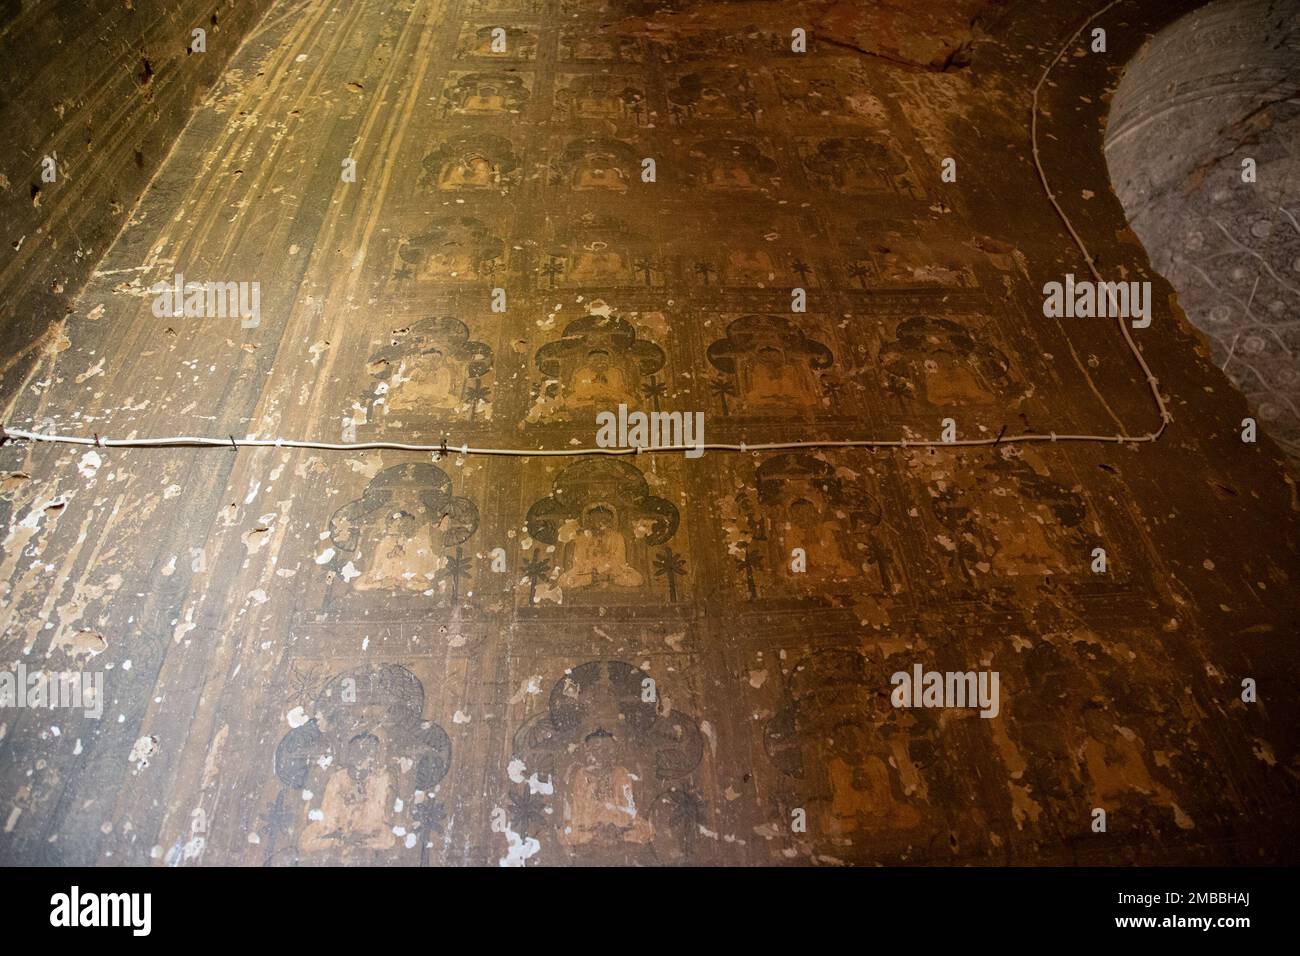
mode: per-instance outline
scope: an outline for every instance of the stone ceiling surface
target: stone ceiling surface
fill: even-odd
[[[1157,269],[1175,285],[1183,310],[1210,341],[1214,361],[1249,399],[1260,421],[1293,458],[1300,453],[1300,180],[1300,3],[1262,0],[1211,3],[1165,30],[1135,59],[1117,93],[1107,135],[1107,155],[1117,191]],[[1254,162],[1253,182],[1242,182],[1244,161]]]
[[[0,663],[103,675],[103,713],[0,711],[0,860],[42,864],[1093,864],[1296,862],[1298,498],[1276,443],[1240,441],[1247,402],[1219,370],[1111,193],[1102,142],[1111,95],[1132,55],[1193,3],[1116,3],[1102,15],[1107,50],[1070,37],[1096,7],[1062,2],[892,4],[652,3],[591,0],[281,0],[249,37],[183,134],[6,417],[9,426],[83,435],[450,441],[451,454],[356,449],[95,448],[11,442],[0,449]],[[1152,283],[1152,324],[1131,332],[1171,415],[1167,422],[1115,321],[1045,317],[1043,285],[1089,269],[1042,185],[1029,131],[1033,87],[1064,46],[1041,97],[1041,173],[1104,276]],[[574,458],[457,455],[458,445],[558,450],[592,444],[595,414],[618,406],[703,413],[709,441],[747,443],[747,451]],[[260,283],[260,321],[155,315],[153,284],[186,279]],[[892,677],[914,669],[1000,674],[999,711],[895,706]],[[937,439],[944,421],[987,446],[754,451],[760,441]],[[1101,436],[1102,440],[1014,442],[1025,433]],[[791,29],[807,25],[808,52],[791,51]]]

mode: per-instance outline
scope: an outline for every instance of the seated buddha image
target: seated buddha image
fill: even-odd
[[[560,339],[543,345],[536,354],[536,365],[545,378],[541,386],[542,397],[532,416],[586,418],[592,409],[616,409],[619,404],[637,406],[643,384],[663,368],[666,358],[664,351],[657,345],[639,337],[637,329],[621,317],[592,314],[566,325]]]
[[[778,345],[762,345],[746,364],[742,376],[743,395],[748,405],[755,408],[774,406],[780,407],[790,403],[810,405],[816,402],[816,387],[806,367],[791,361]]]
[[[870,157],[860,152],[849,152],[841,169],[840,181],[845,190],[858,191],[867,191],[886,188],[893,183],[881,167],[873,163]]]
[[[834,80],[826,77],[807,77],[783,70],[776,73],[778,91],[784,103],[801,109],[814,115],[838,112],[843,108],[843,100]]]
[[[364,664],[336,674],[318,688],[313,699],[302,699],[310,719],[289,729],[276,747],[273,768],[288,800],[285,810],[299,805],[296,822],[287,835],[292,862],[311,862],[312,858],[332,864],[374,862],[382,856],[372,851],[397,850],[399,826],[413,822],[404,808],[413,805],[418,793],[430,794],[447,773],[451,757],[450,739],[436,722],[424,718],[424,688],[414,673],[399,664]]]
[[[760,249],[733,249],[728,252],[726,264],[726,281],[732,285],[753,285],[764,286],[774,282],[777,276],[777,267],[773,258],[767,251]]]
[[[584,458],[562,469],[554,476],[551,493],[528,507],[526,529],[535,542],[553,547],[560,567],[554,583],[562,590],[564,604],[616,600],[641,601],[647,596],[635,591],[647,587],[651,570],[651,550],[671,541],[678,528],[681,514],[671,502],[651,494],[645,474],[633,464],[610,457]]]
[[[810,172],[842,191],[855,192],[899,191],[898,179],[906,174],[908,167],[900,155],[883,144],[872,140],[856,138],[824,140],[806,161]]]
[[[639,168],[640,161],[634,148],[628,143],[607,137],[585,137],[568,142],[561,154],[552,164],[552,181],[562,183],[575,190],[625,192],[633,178],[633,170]]]
[[[529,92],[521,76],[508,73],[474,73],[461,76],[450,82],[444,93],[444,103],[451,111],[464,114],[483,114],[517,112],[528,98]]]
[[[975,287],[978,283],[969,265],[950,249],[946,249],[937,241],[928,243],[891,237],[885,242],[871,243],[870,258],[880,281],[894,285],[952,288]]]
[[[708,172],[708,184],[711,188],[729,190],[741,190],[746,191],[760,189],[762,185],[754,174],[752,170],[741,164],[714,165]]]
[[[484,156],[476,154],[449,161],[443,168],[438,178],[438,187],[442,189],[487,188],[496,184],[497,176],[495,167],[491,160]]]
[[[629,110],[642,101],[644,97],[640,91],[627,85],[626,80],[610,76],[592,75],[581,75],[573,78],[569,85],[556,92],[557,103],[563,108],[584,117],[617,119],[628,114]]]
[[[1066,566],[1065,556],[1054,546],[1049,529],[1050,514],[1040,507],[1017,510],[1013,513],[999,502],[996,515],[989,530],[997,542],[995,555],[997,567],[1006,575],[1039,577],[1062,572]]]
[[[628,276],[627,257],[604,240],[594,240],[583,244],[569,256],[571,265],[567,271],[568,281],[578,285],[597,285],[604,281],[622,280]]]
[[[494,271],[504,250],[502,240],[491,234],[481,222],[472,217],[451,217],[435,218],[424,233],[400,241],[396,250],[395,274],[397,281],[413,278],[417,281],[460,282],[472,281]]]
[[[397,510],[384,516],[373,525],[367,569],[352,583],[357,591],[400,589],[423,591],[430,586],[441,563],[434,546],[432,525],[407,511]]]
[[[576,735],[578,748],[563,781],[563,824],[559,829],[559,842],[568,846],[635,844],[648,844],[655,833],[649,814],[651,801],[645,790],[653,775],[653,769],[642,767],[640,751],[629,738],[629,730],[608,674],[602,672],[601,679],[582,693],[586,703]]]
[[[946,353],[939,353],[927,357],[922,364],[925,376],[925,395],[928,402],[936,406],[959,405],[987,401],[990,396],[980,382],[977,374],[967,361]]]
[[[943,408],[982,404],[1019,397],[1024,392],[1014,385],[1007,356],[994,346],[979,339],[960,324],[951,320],[917,316],[903,321],[897,328],[894,339],[880,354],[892,392],[917,396],[933,406]]]
[[[567,59],[582,63],[615,62],[635,62],[641,59],[637,38],[627,37],[615,37],[584,30],[568,30],[562,35],[561,42]]]
[[[423,158],[419,183],[423,186],[431,186],[441,191],[484,190],[503,187],[518,179],[520,160],[510,140],[502,136],[476,133],[453,137],[437,146]]]
[[[817,503],[805,497],[798,497],[786,506],[786,521],[778,527],[776,537],[780,544],[781,563],[776,566],[796,580],[854,577],[860,573],[860,569],[846,552],[844,529],[834,512],[823,503]],[[796,547],[804,549],[807,561],[807,572],[795,574],[791,569],[789,556]]]
[[[992,544],[998,568],[1007,575],[1041,576],[1060,573],[1067,567],[1065,548],[1087,553],[1089,549],[1080,544],[1071,545],[1066,542],[1080,526],[1086,513],[1086,505],[1081,497],[1049,476],[1035,471],[1017,448],[999,448],[999,460],[983,471],[981,484],[986,490],[982,510],[987,526],[984,532]]]
[[[575,406],[614,406],[632,401],[632,393],[625,374],[613,361],[610,352],[605,349],[596,348],[589,351],[584,362],[575,371],[565,394],[566,403]]]
[[[387,818],[393,799],[392,780],[383,760],[383,744],[373,733],[361,733],[347,741],[340,761],[329,772],[319,810],[301,832],[298,849],[304,853],[334,850],[341,846],[369,849],[388,849],[397,843]]]
[[[456,409],[461,403],[463,369],[451,363],[445,353],[437,347],[430,347],[408,358],[404,358],[391,379],[385,405],[389,413],[405,413]]]
[[[718,117],[731,115],[732,109],[730,103],[725,93],[717,87],[707,85],[700,88],[698,96],[693,104],[693,112],[699,117]]]
[[[628,562],[627,539],[619,528],[614,508],[601,502],[588,507],[581,517],[578,530],[568,549],[569,562],[557,581],[562,588],[577,588],[607,586],[624,587],[640,587],[645,577]]]
[[[722,373],[736,377],[737,393],[746,412],[797,414],[820,405],[821,391],[817,375],[833,367],[834,359],[830,349],[795,326],[782,316],[755,314],[740,317],[728,324],[726,337],[711,344],[706,351],[709,362]]]
[[[468,249],[452,242],[430,248],[420,264],[417,276],[422,279],[459,278],[475,275],[477,265],[473,253]]]
[[[845,838],[865,831],[910,829],[922,823],[922,813],[910,800],[904,784],[908,778],[919,790],[923,785],[909,754],[905,737],[896,733],[887,738],[881,732],[894,717],[881,711],[889,702],[874,690],[878,668],[854,651],[830,650],[813,654],[790,673],[786,704],[769,722],[765,731],[765,748],[771,760],[790,782],[790,798],[808,808],[809,831],[827,839]]]
[[[375,389],[374,411],[378,415],[438,415],[464,409],[466,382],[479,380],[492,368],[493,354],[491,348],[484,343],[470,339],[468,326],[454,316],[439,316],[421,319],[396,332],[369,357],[370,373],[382,383]]]
[[[871,753],[866,731],[856,722],[846,722],[835,728],[825,760],[824,782],[829,794],[827,813],[820,829],[824,835],[831,837],[878,829],[911,829],[922,821],[921,812],[903,798],[897,781],[898,773],[881,754]]]
[[[708,749],[698,721],[679,706],[667,707],[643,696],[650,670],[617,660],[597,660],[573,665],[552,685],[546,707],[532,716],[514,733],[511,754],[539,778],[552,782],[553,790],[541,795],[542,812],[534,830],[543,846],[553,840],[568,852],[569,860],[598,864],[682,862],[689,856],[705,806],[703,800],[673,800],[674,795],[698,792],[692,777]]]
[[[692,73],[681,77],[675,86],[669,93],[669,101],[698,118],[728,118],[736,115],[738,111],[733,97],[726,92],[725,85],[727,81],[721,78],[701,73]]]
[[[628,171],[620,166],[616,157],[610,154],[593,154],[584,157],[575,170],[572,182],[575,189],[582,190],[609,190],[623,192],[628,188]]]
[[[698,165],[700,181],[709,189],[755,191],[770,185],[778,166],[754,143],[739,139],[708,140],[691,148],[690,157]]]
[[[505,111],[507,101],[503,91],[492,84],[482,84],[468,92],[461,105],[461,111],[467,113],[492,113]]]
[[[329,539],[332,546],[327,553],[329,567],[354,591],[417,592],[422,594],[431,589],[444,562],[442,552],[468,539],[478,527],[478,511],[470,500],[452,495],[450,478],[435,465],[428,462],[394,466],[378,473],[370,481],[361,497],[339,508],[331,518]]]

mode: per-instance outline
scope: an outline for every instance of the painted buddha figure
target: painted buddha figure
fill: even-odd
[[[430,587],[440,562],[433,541],[433,527],[427,514],[422,518],[404,510],[392,510],[366,528],[373,542],[370,551],[363,550],[361,554],[367,566],[353,586],[359,591],[396,589],[422,591]]]
[[[571,559],[568,567],[561,575],[558,583],[563,588],[579,588],[606,585],[621,587],[639,587],[643,582],[643,575],[629,563],[627,555],[627,540],[617,525],[616,513],[611,506],[598,503],[591,506],[583,513],[579,530],[571,544]]]
[[[599,681],[585,692],[591,696],[579,731],[580,741],[577,757],[566,774],[563,813],[564,826],[560,828],[559,840],[567,846],[635,844],[647,844],[653,836],[654,829],[648,818],[648,801],[642,796],[646,775],[641,770],[635,749],[627,738],[630,730],[619,709],[617,697],[607,672],[602,671]]]
[[[840,540],[842,528],[830,510],[802,496],[791,502],[787,509],[788,527],[780,529],[783,558],[781,566],[789,571],[789,554],[794,547],[803,547],[807,557],[807,577],[848,577],[858,574],[860,569],[846,558]],[[805,578],[805,574],[798,574],[795,579]]]
[[[417,277],[422,280],[434,280],[472,277],[476,272],[476,263],[467,246],[454,239],[446,239],[441,241],[433,242],[419,250],[404,251],[403,259],[413,256],[418,260]]]
[[[626,275],[625,257],[603,240],[595,240],[582,246],[572,257],[572,266],[569,272],[569,279],[576,284],[590,283],[597,284],[604,280],[618,280]]]
[[[806,374],[802,374],[800,369],[788,362],[784,351],[775,345],[769,344],[760,347],[748,366],[746,379],[745,400],[751,406],[757,408],[785,408],[792,404],[809,405],[813,400],[813,388]]]
[[[461,405],[459,371],[440,348],[431,347],[403,360],[398,372],[394,377],[386,404],[389,412],[411,413],[424,411],[453,409]]]
[[[479,82],[470,89],[464,99],[462,108],[465,113],[492,113],[506,111],[506,99],[501,89],[489,82]]]
[[[571,407],[606,406],[630,402],[631,396],[624,370],[614,363],[610,352],[602,348],[596,348],[589,351],[583,363],[573,372],[565,398],[565,404]]]
[[[441,169],[438,179],[438,187],[444,190],[489,188],[497,184],[496,165],[488,158],[481,154],[473,154],[450,161]]]
[[[986,402],[992,397],[981,381],[968,356],[961,356],[947,352],[936,352],[926,357],[922,364],[925,377],[925,397],[930,404],[940,407]]]
[[[622,91],[615,89],[612,79],[605,77],[582,76],[578,78],[570,88],[568,92],[571,97],[576,111],[579,115],[597,118],[618,118],[626,112],[626,103]]]
[[[603,151],[592,151],[583,155],[573,173],[572,180],[572,187],[577,190],[607,190],[623,192],[627,190],[627,172],[621,166],[617,157],[611,153]]]
[[[729,251],[727,262],[728,281],[734,283],[740,282],[761,285],[774,281],[776,274],[776,266],[770,255],[765,250],[748,250],[741,249]]]
[[[378,737],[370,733],[361,733],[348,740],[340,757],[341,765],[329,773],[319,809],[301,833],[299,848],[304,853],[337,851],[340,846],[369,849],[387,849],[394,845],[395,837],[387,818],[391,803],[391,777],[382,760],[383,746]]]

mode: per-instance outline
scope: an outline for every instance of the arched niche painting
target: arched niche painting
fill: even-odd
[[[459,283],[485,281],[496,278],[505,253],[504,241],[478,219],[466,216],[443,216],[432,219],[424,231],[398,242],[392,282],[400,290],[406,283]]]
[[[533,60],[537,54],[537,34],[529,28],[492,24],[470,26],[465,29],[460,38],[457,54],[460,59],[473,58],[504,60]],[[497,30],[504,31],[504,50],[494,49],[494,42],[500,35]]]
[[[704,68],[679,75],[670,82],[667,93],[670,118],[677,122],[690,119],[721,119],[746,117],[752,120],[758,117],[758,103],[749,80],[741,70],[729,69]]]
[[[621,403],[632,409],[650,405],[660,391],[656,386],[666,360],[665,351],[656,344],[640,337],[636,328],[629,322],[617,316],[591,314],[567,324],[558,340],[547,343],[537,350],[534,363],[542,378],[529,420],[578,420],[593,421],[597,411],[616,411]]]
[[[707,139],[693,145],[688,154],[695,183],[706,188],[724,191],[758,192],[779,184],[778,164],[764,152],[760,146],[750,141],[737,139]]]
[[[479,134],[451,139],[431,151],[423,158],[420,185],[442,191],[501,189],[517,182],[520,174],[520,161],[510,141],[504,137],[487,134]]]
[[[368,483],[361,496],[338,509],[329,520],[328,549],[316,561],[329,569],[343,586],[354,592],[431,597],[444,592],[455,604],[469,566],[461,547],[478,528],[479,512],[472,500],[455,495],[450,477],[433,463],[419,462],[393,466],[380,471]]]
[[[1013,247],[989,237],[971,234],[956,236],[949,230],[911,222],[860,220],[854,229],[855,240],[846,251],[845,261],[851,289],[889,288],[894,289],[976,289],[980,284],[978,266],[991,267],[1004,272],[1014,268]]]
[[[882,505],[866,490],[864,478],[809,453],[795,452],[772,455],[761,461],[751,477],[737,474],[738,492],[723,508],[730,513],[728,546],[751,600],[806,590],[822,591],[835,584],[850,586],[856,595],[891,595],[902,587],[901,576],[891,536],[882,522]],[[795,562],[796,548],[802,560]]]
[[[836,389],[829,373],[836,362],[830,348],[781,316],[752,314],[739,317],[727,324],[725,337],[708,345],[707,358],[728,388],[713,388],[714,393],[722,405],[724,414],[781,417],[807,415],[824,406],[824,401]]]
[[[630,143],[606,137],[584,137],[567,143],[551,166],[551,181],[577,191],[626,192],[633,181],[640,178],[640,156]]]
[[[584,27],[569,27],[562,31],[559,43],[560,57],[565,61],[580,63],[638,63],[644,61],[641,38],[632,36],[617,36],[606,33],[596,32]]]
[[[927,792],[914,751],[918,723],[934,724],[927,712],[895,709],[890,703],[890,673],[905,666],[874,663],[857,651],[831,648],[812,652],[787,664],[780,700],[773,716],[763,726],[763,746],[768,760],[781,776],[781,805],[786,814],[795,806],[806,810],[808,836],[814,840],[850,843],[869,834],[913,830],[924,822]]]
[[[919,401],[940,410],[973,405],[996,405],[1001,408],[1013,408],[1025,395],[1025,389],[1014,372],[1006,354],[990,342],[986,331],[974,331],[952,319],[927,316],[913,316],[898,322],[892,338],[881,345],[878,360],[884,389],[897,400],[900,411],[907,412]]]
[[[639,124],[650,115],[642,86],[625,76],[604,73],[600,74],[579,74],[560,77],[554,100],[560,116],[610,120],[635,119]]]
[[[863,137],[834,137],[807,144],[803,148],[804,165],[813,183],[823,189],[849,194],[874,193],[889,193],[919,199],[925,195],[914,181],[907,161],[893,142]]]
[[[698,850],[699,826],[705,822],[706,807],[694,775],[703,758],[705,740],[696,719],[677,706],[665,707],[664,697],[671,692],[639,667],[620,661],[593,661],[573,667],[552,686],[544,709],[520,728],[513,737],[509,825],[520,837],[539,841],[538,863],[559,851],[568,860],[596,863],[668,863],[689,861]]]
[[[854,120],[876,128],[886,127],[890,121],[889,113],[879,97],[866,91],[862,86],[843,73],[812,74],[803,69],[795,70],[782,70],[775,71],[776,88],[784,107],[814,116],[834,116],[838,121]]]
[[[424,716],[425,690],[417,675],[399,664],[365,665],[333,675],[302,711],[306,719],[283,735],[274,754],[274,773],[282,787],[258,837],[267,864],[317,863],[322,865],[391,863],[407,852],[411,863],[427,861],[428,844],[443,817],[436,793],[451,764],[451,743],[443,728]]]
[[[663,284],[663,274],[654,245],[643,231],[631,227],[624,219],[608,214],[587,213],[567,220],[553,232],[545,256],[539,261],[536,271],[539,286],[549,289],[564,287],[586,289],[605,287],[649,287]]]
[[[1073,479],[1054,476],[1039,453],[1005,444],[994,451],[992,460],[956,474],[946,456],[931,461],[918,454],[910,455],[910,465],[928,482],[926,502],[950,545],[935,553],[944,563],[954,584],[986,588],[1017,580],[1034,589],[1050,576],[1094,578],[1089,569],[1093,548],[1101,545],[1099,521]],[[1116,561],[1114,539],[1106,549],[1117,566],[1111,573],[1111,581],[1122,573],[1122,562]]]
[[[632,464],[612,458],[589,458],[567,466],[554,478],[551,493],[528,508],[525,526],[535,545],[532,561],[538,564],[536,580],[529,580],[529,603],[539,603],[537,583],[546,583],[544,591],[560,604],[585,600],[606,601],[619,597],[662,601],[665,590],[672,599],[686,570],[684,558],[674,552],[670,544],[679,526],[679,511],[671,502],[651,494],[645,476]],[[663,569],[663,561],[677,559],[672,573]]]
[[[445,113],[476,115],[481,114],[507,114],[521,112],[532,94],[523,74],[503,72],[477,72],[454,75],[448,79],[442,95],[442,106]]]
[[[392,417],[405,422],[456,417],[470,421],[490,417],[489,392],[482,380],[492,370],[493,352],[488,345],[470,338],[468,327],[456,317],[442,316],[423,319],[391,332],[387,342],[369,356],[367,368],[376,383],[369,413],[373,421]]]

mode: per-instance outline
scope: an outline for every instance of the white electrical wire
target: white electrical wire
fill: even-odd
[[[683,453],[697,451],[724,451],[751,452],[819,448],[856,448],[889,447],[899,448],[991,446],[1027,442],[1086,442],[1133,443],[1154,441],[1156,436],[1045,434],[1028,433],[1012,436],[1001,435],[976,439],[955,439],[951,441],[923,439],[874,440],[823,440],[753,443],[711,443],[632,447],[576,447],[556,449],[499,448],[456,445],[449,443],[430,444],[377,441],[338,443],[275,438],[220,438],[193,436],[121,439],[61,435],[2,427],[4,438],[109,448],[116,447],[146,448],[151,447],[266,447],[315,449],[341,451],[382,449],[450,454],[519,457],[563,457],[601,455],[621,456],[647,453]]]
[[[1144,374],[1161,418],[1157,430],[1139,435],[1089,435],[1036,433],[969,439],[822,440],[756,443],[712,443],[643,447],[573,447],[557,449],[480,448],[443,441],[437,444],[379,441],[325,443],[311,440],[188,436],[120,439],[64,435],[0,426],[2,440],[20,440],[110,448],[193,447],[261,447],[294,448],[335,451],[392,450],[452,454],[515,457],[573,457],[599,455],[619,456],[658,453],[682,453],[699,451],[755,452],[802,449],[972,447],[1041,442],[1097,442],[1127,444],[1153,443],[1161,437],[1172,418],[1155,377],[1121,316],[1117,321],[1125,341]],[[1122,1],[1113,0],[1086,19],[1063,45],[1045,69],[1034,88],[1031,109],[1031,139],[1034,164],[1050,202],[1083,255],[1096,282],[1104,281],[1089,251],[1053,193],[1039,155],[1038,126],[1040,93],[1051,71],[1088,26]]]

